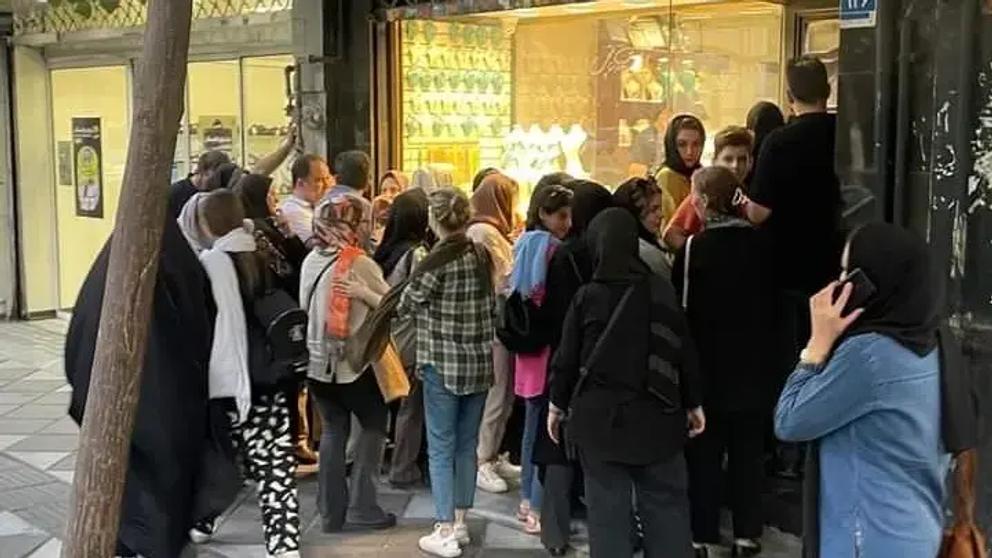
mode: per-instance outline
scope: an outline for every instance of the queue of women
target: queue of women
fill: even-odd
[[[949,454],[974,443],[968,416],[958,421],[948,406],[967,407],[966,377],[941,326],[939,289],[922,239],[886,223],[868,225],[850,233],[834,264],[837,276],[810,299],[810,335],[783,387],[776,372],[774,271],[767,232],[750,218],[748,182],[759,150],[759,165],[780,165],[759,149],[769,130],[731,127],[716,134],[714,166],[700,165],[705,128],[693,115],[678,115],[665,133],[665,164],[655,176],[632,178],[615,189],[556,173],[537,184],[525,219],[516,217],[518,184],[494,168],[480,171],[470,195],[448,185],[444,169],[421,170],[412,189],[400,173],[390,173],[370,209],[360,192],[334,189],[312,207],[312,238],[305,248],[266,202],[271,180],[248,174],[232,187],[196,194],[165,227],[150,338],[129,468],[118,554],[177,557],[189,539],[205,542],[239,486],[239,473],[258,483],[267,553],[274,557],[299,557],[301,530],[290,419],[298,375],[262,383],[250,364],[256,316],[252,304],[275,289],[290,293],[307,314],[305,376],[322,418],[318,502],[323,531],[391,528],[398,519],[378,505],[377,484],[386,437],[394,439],[389,481],[404,488],[429,483],[437,524],[417,544],[428,555],[457,558],[474,540],[467,523],[478,487],[498,492],[519,476],[518,520],[554,557],[568,553],[572,520],[584,506],[593,558],[631,556],[640,547],[648,558],[706,556],[721,543],[720,520],[725,481],[733,520],[732,555],[760,555],[764,519],[761,512],[766,432],[772,427],[783,441],[814,442],[806,477],[813,487],[806,544],[814,555],[934,557],[940,545]],[[73,417],[83,413],[109,250],[104,250],[83,287],[67,342],[67,370],[74,387]],[[390,410],[372,364],[385,335],[409,373],[410,392]],[[515,397],[525,399],[519,468],[500,455]],[[528,329],[507,316],[524,316],[542,327]],[[758,113],[782,116],[777,107],[764,103]],[[426,472],[417,462],[422,442],[426,441]],[[304,182],[312,169],[293,169]]]

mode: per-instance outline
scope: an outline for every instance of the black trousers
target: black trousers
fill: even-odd
[[[762,502],[764,429],[766,424],[765,416],[758,412],[711,414],[707,417],[707,428],[704,434],[689,442],[686,453],[689,469],[693,540],[698,543],[715,544],[720,543],[720,513],[724,488],[723,456],[727,456],[729,490],[735,538],[759,539],[763,531]]]
[[[683,453],[679,452],[673,457],[647,465],[639,466],[600,461],[583,454],[580,459],[584,470],[591,558],[628,558],[634,553],[632,536],[634,500],[636,496],[637,510],[644,527],[644,558],[687,558],[692,556],[686,465]]]
[[[573,466],[569,464],[550,464],[545,466],[542,482],[543,495],[541,509],[542,528],[541,533],[541,540],[545,548],[562,548],[567,546],[570,538],[572,487],[574,477]]]

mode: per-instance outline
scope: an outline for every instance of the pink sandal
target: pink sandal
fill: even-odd
[[[522,501],[518,506],[517,510],[516,515],[517,520],[521,522],[527,522],[531,514],[531,510],[530,505]]]
[[[540,535],[542,530],[541,525],[540,518],[532,513],[527,518],[523,529],[526,534],[533,535]]]

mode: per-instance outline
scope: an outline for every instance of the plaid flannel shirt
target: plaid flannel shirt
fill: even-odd
[[[414,317],[416,326],[416,358],[418,371],[428,365],[433,365],[443,377],[445,387],[456,395],[467,395],[487,391],[493,383],[493,368],[492,351],[495,338],[495,294],[479,281],[477,271],[478,261],[476,255],[470,251],[442,268],[416,276],[404,290],[396,312],[399,317]]]

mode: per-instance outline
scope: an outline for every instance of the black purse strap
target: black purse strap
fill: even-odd
[[[599,336],[598,339],[584,365],[579,368],[579,378],[573,391],[570,402],[573,402],[580,392],[588,378],[592,367],[596,363],[605,344],[605,340],[614,327],[633,292],[635,287],[634,285],[629,285],[625,291],[616,307],[613,311],[609,320],[606,326]]]
[[[323,277],[336,262],[337,260],[337,254],[331,258],[331,259],[322,269],[319,273],[312,287],[308,297],[307,304],[304,310],[309,314],[314,296]]]

